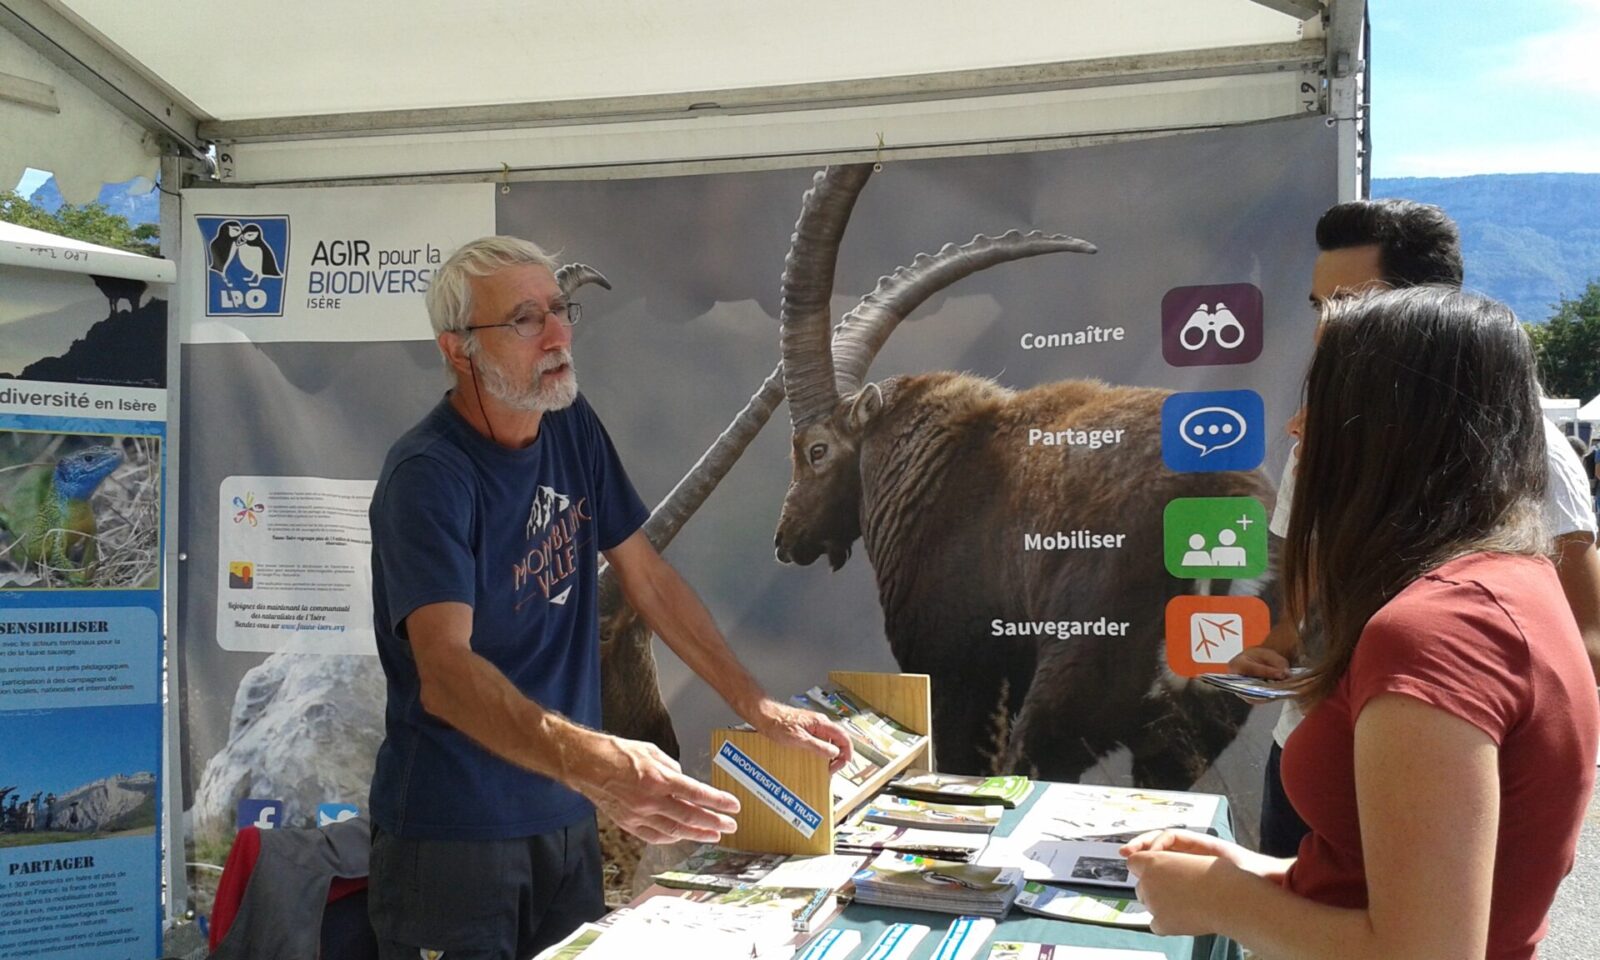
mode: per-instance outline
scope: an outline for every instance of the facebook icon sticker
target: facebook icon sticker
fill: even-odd
[[[252,826],[262,829],[273,829],[281,826],[284,806],[282,800],[274,800],[245,798],[240,800],[237,809],[237,827],[241,829]]]
[[[287,216],[196,216],[207,259],[205,315],[210,316],[282,316],[284,311],[284,285],[288,259],[289,225]]]
[[[1264,404],[1259,394],[1250,390],[1174,393],[1163,403],[1161,419],[1162,457],[1169,469],[1182,473],[1251,470],[1261,465],[1265,455]]]

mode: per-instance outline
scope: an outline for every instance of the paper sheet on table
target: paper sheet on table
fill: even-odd
[[[1010,835],[1027,839],[1092,840],[1121,843],[1140,833],[1167,828],[1185,828],[1208,831],[1216,816],[1221,800],[1216,795],[1077,784],[1051,784]]]
[[[976,862],[983,866],[1020,868],[1026,880],[1083,884],[1129,889],[1134,884],[1127,871],[1126,860],[1120,854],[1120,844],[1011,836],[992,839]]]
[[[818,856],[793,858],[784,862],[753,885],[767,887],[781,887],[837,890],[850,880],[866,861],[865,856],[853,855],[827,854]]]
[[[711,959],[748,960],[752,957],[791,957],[796,937],[787,914],[781,911],[743,909],[696,902],[673,896],[656,896],[604,919],[604,933],[581,952],[581,960],[633,960],[647,956],[673,957],[688,956]]]

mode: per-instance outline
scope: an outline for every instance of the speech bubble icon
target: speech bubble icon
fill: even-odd
[[[1199,450],[1202,457],[1235,445],[1243,439],[1247,432],[1247,420],[1234,409],[1220,406],[1208,406],[1194,410],[1182,419],[1179,425],[1179,433],[1184,443]]]

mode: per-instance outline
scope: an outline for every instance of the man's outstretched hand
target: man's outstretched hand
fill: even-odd
[[[712,843],[738,827],[729,815],[739,812],[740,804],[734,796],[684,775],[677,762],[651,743],[629,740],[598,733],[586,745],[586,756],[574,758],[573,768],[578,771],[568,782],[617,825],[648,843],[666,843],[686,839]]]

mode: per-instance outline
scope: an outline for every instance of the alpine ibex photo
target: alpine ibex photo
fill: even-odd
[[[932,675],[935,753],[941,770],[975,773],[996,766],[1053,780],[1073,780],[1121,745],[1131,751],[1134,782],[1151,787],[1188,788],[1234,738],[1250,709],[1242,700],[1172,674],[1165,664],[1164,607],[1173,595],[1206,592],[1205,585],[1169,576],[1163,562],[1162,511],[1171,499],[1195,496],[1252,496],[1271,507],[1273,487],[1261,472],[1173,473],[1163,463],[1160,445],[1161,406],[1169,391],[1071,379],[1018,391],[967,373],[936,372],[865,383],[868,366],[899,323],[923,301],[964,276],[1004,261],[1046,253],[1094,253],[1093,245],[1075,238],[1013,232],[943,249],[887,276],[832,330],[829,306],[838,247],[856,198],[871,174],[870,164],[821,170],[806,194],[786,268],[781,312],[782,372],[792,420],[792,474],[774,540],[779,561],[804,565],[824,556],[837,571],[861,538],[875,575],[888,643],[901,669]],[[1114,550],[1024,550],[1025,536],[1071,531],[1113,532],[1122,537]],[[1118,431],[1119,443],[1101,448],[1029,444],[1030,431]],[[1114,628],[996,636],[995,623],[1111,623]],[[1013,718],[1002,756],[986,758],[997,707]],[[1235,590],[1255,591],[1273,576],[1233,583]]]

